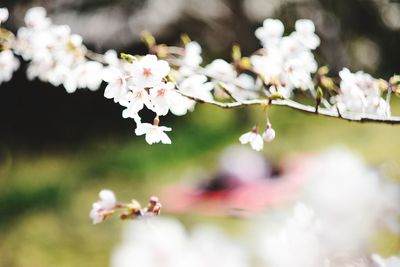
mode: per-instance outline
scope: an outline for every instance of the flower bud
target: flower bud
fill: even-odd
[[[264,141],[267,142],[271,142],[275,137],[275,130],[273,128],[269,127],[270,128],[267,128],[265,132],[264,132],[262,136]]]

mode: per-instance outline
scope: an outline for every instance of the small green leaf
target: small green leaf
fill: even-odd
[[[135,56],[128,54],[124,53],[120,53],[120,58],[127,61],[129,63],[133,63],[133,61],[137,60]]]

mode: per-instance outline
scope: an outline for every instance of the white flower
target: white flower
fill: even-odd
[[[313,207],[315,211],[326,224],[327,229],[335,229],[335,231],[328,231],[323,234],[326,245],[333,251],[349,253],[362,250],[377,230],[382,228],[389,229],[393,225],[399,225],[400,204],[400,191],[398,186],[383,179],[376,170],[371,169],[357,157],[345,149],[332,149],[332,150],[316,156],[313,164],[304,165],[303,170],[308,182],[304,189],[304,201]],[[356,212],[357,216],[350,216]]]
[[[103,72],[103,80],[108,83],[107,87],[106,87],[104,92],[104,96],[109,99],[114,99],[114,102],[117,103],[121,101],[121,98],[125,96],[128,92],[127,82],[124,76],[118,69],[111,67],[106,69]]]
[[[263,26],[258,28],[255,32],[256,37],[260,40],[264,47],[266,47],[271,44],[276,44],[282,36],[284,32],[284,26],[282,22],[280,20],[276,19],[267,19],[263,21]]]
[[[100,200],[94,203],[93,202],[92,208],[89,215],[92,220],[93,224],[96,224],[101,222],[105,219],[105,215],[104,212],[110,211],[114,209],[117,203],[117,201],[115,195],[111,190],[105,190],[107,189],[99,191],[99,196]]]
[[[325,257],[323,243],[319,236],[322,233],[320,223],[315,216],[313,209],[301,203],[294,205],[292,216],[285,222],[277,224],[277,229],[269,229],[264,226],[257,231],[258,246],[256,251],[260,258],[264,266],[283,267],[301,266],[314,267],[319,267],[324,266],[323,264]]]
[[[10,50],[0,51],[0,85],[4,82],[8,82],[12,77],[13,72],[17,70],[20,64],[18,60]]]
[[[82,88],[87,88],[93,91],[97,90],[101,86],[102,79],[101,75],[103,70],[103,66],[101,63],[94,61],[87,61],[87,62],[77,65],[67,77],[64,83],[65,90],[69,93],[74,93],[77,89]]]
[[[201,56],[201,54],[202,50],[200,45],[197,42],[193,41],[185,45],[185,54],[182,60],[184,65],[188,67],[193,69],[197,67],[201,64],[203,60]]]
[[[229,63],[224,60],[220,59],[215,59],[215,60],[205,67],[207,74],[216,79],[220,81],[228,82],[233,80],[236,78],[237,74],[232,64]]]
[[[199,66],[203,60],[201,56],[201,54],[202,50],[200,45],[197,42],[193,41],[185,45],[184,54],[181,59],[181,65],[178,71],[174,73],[174,77],[178,82],[185,78],[190,76],[191,75],[195,74],[195,71]]]
[[[175,115],[183,115],[187,113],[187,110],[191,108],[191,105],[189,101],[175,90],[175,85],[170,82],[162,83],[150,89],[150,100],[152,105],[151,109],[159,116],[163,116],[167,114],[169,110]]]
[[[244,100],[257,98],[258,94],[256,87],[254,78],[251,76],[245,73],[241,73],[236,79],[234,84],[232,83],[224,83],[224,86],[226,90],[228,90],[235,100],[243,101]],[[222,96],[224,96],[225,92],[221,92]]]
[[[296,37],[300,42],[308,48],[311,49],[315,49],[319,46],[320,42],[320,41],[319,37],[315,34],[315,27],[314,23],[310,20],[305,19],[301,19],[296,21],[295,26],[296,31],[294,33]]]
[[[51,22],[49,18],[47,18],[46,14],[47,14],[46,10],[42,7],[34,7],[29,9],[26,13],[24,20],[25,20],[25,24],[29,27],[40,29],[46,28],[46,27],[50,26]]]
[[[263,148],[263,139],[261,135],[257,134],[258,133],[254,130],[251,131],[240,136],[239,141],[242,143],[240,144],[245,144],[250,143],[251,148],[257,151],[261,151]]]
[[[267,128],[267,129],[263,134],[262,136],[264,141],[269,142],[271,142],[275,137],[275,130],[272,128]]]
[[[141,135],[145,135],[145,139],[148,144],[158,143],[161,142],[164,144],[171,144],[171,140],[165,132],[166,131],[171,131],[171,128],[163,126],[154,125],[149,123],[140,123],[136,125],[138,126],[135,130],[135,134],[139,136]]]
[[[207,82],[207,77],[204,75],[193,75],[183,80],[179,85],[179,90],[186,95],[194,97],[202,100],[207,101],[213,100],[213,97],[211,92],[214,87],[214,86],[211,82]]]
[[[0,8],[0,25],[6,21],[7,21],[9,14],[9,12],[7,8]]]
[[[134,118],[136,117],[138,112],[144,108],[144,106],[145,106],[150,109],[151,105],[150,98],[148,93],[145,89],[141,89],[130,87],[129,88],[131,91],[121,97],[120,101],[119,101],[121,105],[126,107],[122,114],[123,118]]]
[[[169,65],[166,61],[162,60],[158,60],[155,55],[146,55],[139,60],[132,63],[130,71],[131,77],[131,82],[134,87],[139,89],[150,88],[157,85],[162,82],[162,79],[168,75],[170,71]]]
[[[342,111],[348,111],[358,113],[374,114],[384,116],[390,116],[390,107],[382,97],[378,85],[378,81],[370,75],[360,71],[356,73],[351,73],[346,67],[338,73],[341,79],[340,88],[340,93],[334,99],[336,100],[338,108]]]
[[[123,242],[114,251],[111,260],[111,267],[131,267],[133,266],[146,267],[246,267],[250,266],[248,252],[240,243],[230,238],[222,231],[218,228],[210,226],[201,225],[196,227],[192,233],[188,233],[182,224],[177,220],[165,218],[154,218],[150,220],[130,222],[126,224],[123,234]]]
[[[282,36],[284,31],[283,26],[280,21],[268,19],[264,22],[264,26],[256,30],[256,35],[262,42],[265,48],[262,55],[254,55],[250,58],[255,72],[261,74],[266,84],[271,84],[286,97],[290,97],[294,89],[313,90],[313,83],[311,75],[317,70],[317,63],[311,50],[316,48],[319,44],[319,37],[314,33],[315,27],[311,20],[300,20],[296,22],[296,31],[288,36]]]

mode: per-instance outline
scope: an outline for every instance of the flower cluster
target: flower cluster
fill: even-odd
[[[174,219],[166,218],[158,218],[151,220],[131,222],[125,226],[122,243],[114,249],[111,259],[111,267],[127,267],[133,264],[143,267],[178,267],[193,266],[197,267],[212,266],[247,267],[253,266],[268,267],[293,267],[297,266],[318,267],[399,267],[400,257],[392,256],[386,259],[375,253],[369,256],[365,255],[348,256],[334,255],[324,242],[323,233],[328,230],[321,223],[312,208],[302,203],[298,203],[294,206],[290,217],[280,222],[280,226],[272,230],[264,221],[259,220],[260,225],[256,227],[258,241],[254,244],[249,240],[231,238],[217,227],[208,225],[197,225],[188,233],[183,224]]]
[[[0,86],[4,82],[10,81],[14,72],[18,69],[20,64],[18,60],[9,48],[9,44],[6,43],[7,39],[11,37],[11,33],[1,28],[1,24],[5,22],[8,18],[9,14],[8,9],[4,8],[0,8]]]
[[[258,28],[255,33],[256,37],[260,40],[264,48],[258,54],[251,56],[251,62],[255,72],[261,75],[266,84],[270,85],[269,90],[273,92],[278,91],[286,97],[290,97],[294,89],[310,90],[314,90],[314,88],[311,74],[317,71],[317,64],[314,58],[312,51],[318,47],[320,43],[320,39],[315,33],[315,27],[312,21],[303,19],[296,21],[294,32],[287,36],[283,36],[284,30],[284,25],[280,20],[272,19],[266,19],[263,23],[263,27]]]
[[[0,8],[0,25],[6,21],[7,21],[8,17],[9,17],[9,13],[7,8]]]
[[[115,194],[110,190],[105,189],[100,191],[99,196],[100,200],[93,203],[89,216],[94,224],[97,224],[103,221],[110,216],[115,213],[116,209],[122,209],[120,216],[121,219],[134,219],[140,217],[150,217],[155,216],[160,214],[161,208],[161,204],[156,196],[151,197],[148,204],[146,208],[141,208],[140,202],[133,200],[129,203],[126,204],[117,202]]]
[[[68,25],[54,25],[48,17],[44,8],[40,7],[35,7],[28,10],[25,16],[25,22],[26,26],[19,29],[17,35],[17,39],[14,48],[14,52],[21,56],[25,60],[30,62],[27,71],[28,79],[38,78],[42,81],[48,82],[55,86],[63,85],[68,93],[74,92],[80,88],[87,88],[94,91],[99,89],[102,81],[99,74],[103,70],[103,65],[96,61],[86,59],[86,47],[83,45],[81,36],[72,33]]]
[[[263,149],[264,141],[267,142],[272,142],[275,137],[275,131],[272,127],[272,125],[268,122],[267,121],[265,130],[262,134],[258,134],[258,128],[257,126],[253,127],[252,131],[246,133],[240,136],[239,140],[241,144],[245,144],[249,143],[252,149],[257,150],[255,151],[260,151]]]
[[[72,33],[68,25],[54,25],[43,7],[35,7],[28,10],[25,16],[25,26],[19,29],[16,37],[10,32],[2,28],[0,32],[0,83],[10,80],[19,63],[14,54],[18,55],[28,62],[27,75],[29,79],[37,78],[56,86],[62,85],[69,94],[79,89],[87,88],[93,91],[99,89],[103,80],[107,83],[103,96],[123,106],[122,117],[134,119],[136,126],[135,135],[144,135],[148,144],[161,143],[170,144],[171,140],[166,133],[172,128],[159,125],[161,117],[170,114],[181,116],[194,109],[196,103],[208,103],[226,108],[237,107],[245,105],[259,105],[263,107],[274,105],[284,105],[307,112],[351,120],[371,120],[400,122],[400,118],[390,117],[390,94],[399,92],[400,80],[395,74],[389,81],[378,80],[363,72],[352,73],[346,68],[340,72],[340,85],[336,85],[336,80],[326,76],[327,68],[318,68],[313,52],[321,42],[315,31],[315,26],[312,21],[304,19],[296,20],[294,32],[284,36],[284,24],[278,19],[266,19],[255,32],[263,47],[247,57],[242,57],[240,47],[236,44],[232,49],[232,63],[222,59],[216,59],[203,66],[202,49],[198,43],[190,40],[188,36],[182,36],[183,46],[179,47],[156,44],[155,38],[146,32],[143,38],[151,53],[140,57],[122,53],[120,59],[116,51],[110,50],[101,55],[88,50],[84,44],[81,36]],[[241,143],[249,143],[257,152],[263,148],[263,140],[270,143],[275,137],[275,132],[267,123],[266,132],[262,136],[255,130],[240,137]],[[316,104],[316,108],[290,100],[297,89],[309,92]],[[145,108],[155,112],[153,123],[142,122],[139,114]],[[8,17],[8,10],[0,7],[0,26]],[[381,96],[386,93],[386,100]]]
[[[111,264],[112,267],[127,267],[131,266],[150,267],[185,267],[189,266],[198,267],[248,267],[248,260],[246,252],[241,245],[230,238],[216,227],[206,226],[198,226],[191,234],[187,234],[183,225],[177,220],[165,218],[157,218],[153,220],[143,221],[135,221],[127,224],[123,236],[123,242],[115,250],[112,255]]]
[[[382,93],[379,85],[379,81],[368,74],[361,71],[352,74],[346,67],[338,73],[341,79],[340,86],[340,93],[334,98],[340,111],[347,111],[364,114],[375,114],[383,116],[390,116],[390,105],[381,97]]]
[[[116,66],[111,66],[105,69],[103,76],[103,80],[108,83],[104,93],[104,96],[125,107],[122,114],[123,118],[132,118],[136,122],[137,126],[135,131],[136,135],[145,135],[146,141],[150,144],[161,142],[165,144],[171,144],[170,138],[166,135],[165,131],[171,131],[171,127],[159,126],[159,117],[167,115],[170,112],[176,115],[182,115],[186,114],[187,110],[192,108],[192,104],[190,100],[181,95],[175,88],[175,84],[166,80],[171,70],[168,62],[159,59],[154,55],[146,55],[139,59],[135,59],[131,62],[123,63],[120,67]],[[147,123],[142,123],[139,113],[145,107],[156,114],[153,124]]]

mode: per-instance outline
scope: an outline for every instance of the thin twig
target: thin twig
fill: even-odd
[[[362,123],[367,122],[375,123],[394,124],[400,124],[400,117],[385,117],[374,115],[359,114],[347,113],[340,112],[337,110],[329,110],[325,108],[319,108],[318,113],[315,113],[315,107],[298,103],[294,101],[288,99],[282,100],[275,100],[269,101],[268,99],[264,99],[244,100],[240,102],[232,102],[226,103],[213,100],[206,100],[194,97],[186,94],[178,90],[180,94],[190,99],[202,104],[208,104],[216,106],[222,108],[227,109],[244,107],[248,106],[259,105],[263,106],[268,105],[282,106],[286,107],[306,113],[320,115],[333,118]]]

